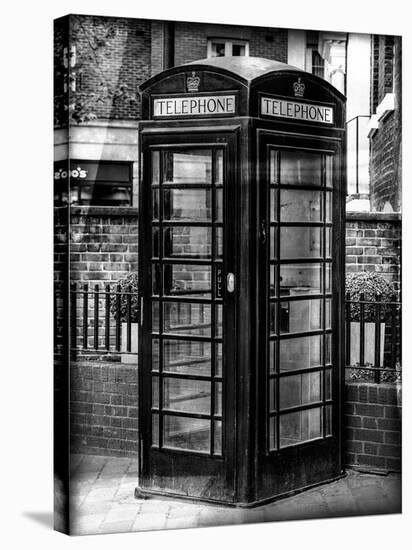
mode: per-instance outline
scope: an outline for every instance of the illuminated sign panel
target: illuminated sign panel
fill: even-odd
[[[261,97],[261,115],[285,118],[297,120],[307,121],[330,124],[334,124],[334,116],[333,107],[324,105],[299,102],[291,100],[273,98],[265,97]]]
[[[235,95],[218,95],[214,96],[195,96],[159,98],[153,99],[153,116],[157,117],[201,116],[204,115],[234,115],[236,111],[236,99]]]

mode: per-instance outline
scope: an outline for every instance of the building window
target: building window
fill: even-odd
[[[67,161],[57,162],[54,166],[54,201],[56,206],[62,206],[68,203],[72,205],[97,206],[132,206],[132,164],[127,162],[115,162],[70,160],[70,169]]]
[[[249,56],[249,45],[248,41],[242,40],[222,39],[218,38],[208,39],[208,57],[236,56]]]
[[[313,74],[319,77],[324,78],[325,71],[324,66],[325,66],[325,62],[323,58],[321,56],[318,51],[314,50],[312,50],[312,74]]]

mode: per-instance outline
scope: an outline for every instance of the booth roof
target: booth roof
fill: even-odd
[[[223,56],[221,57],[212,57],[191,62],[186,64],[185,66],[192,65],[201,65],[224,69],[237,75],[248,81],[251,81],[261,76],[272,72],[281,71],[294,71],[305,72],[300,69],[290,65],[277,61],[259,57],[241,56]]]

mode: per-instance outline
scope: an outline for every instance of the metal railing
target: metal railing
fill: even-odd
[[[130,287],[122,288],[121,285],[73,283],[70,289],[70,350],[75,358],[92,358],[98,356],[104,356],[113,360],[120,360],[122,355],[137,355],[137,333],[140,310],[137,292]],[[401,379],[401,304],[395,294],[390,301],[382,301],[380,296],[376,295],[376,300],[366,300],[363,294],[359,300],[351,300],[347,293],[345,311],[345,366],[348,378],[372,381],[376,383],[397,381]],[[63,339],[60,328],[67,308],[67,302],[62,294],[55,292],[55,349],[62,345]]]
[[[375,300],[366,300],[362,293],[359,300],[351,300],[348,293],[346,297],[345,326],[346,337],[345,362],[347,378],[371,381],[378,384],[382,382],[395,382],[401,380],[401,303],[394,294],[391,301],[382,301],[380,295],[376,295]]]
[[[123,354],[129,355],[137,353],[137,325],[140,315],[140,306],[137,292],[133,290],[131,286],[123,287],[119,284],[115,285],[108,284],[104,285],[95,284],[90,286],[86,283],[72,283],[70,289],[70,348],[73,356],[80,357],[95,355],[113,355],[118,358]]]

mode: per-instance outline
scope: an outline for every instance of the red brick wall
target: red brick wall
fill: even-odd
[[[346,223],[346,272],[372,271],[381,273],[389,280],[394,283],[396,291],[400,291],[400,265],[401,243],[401,225],[400,216],[395,214],[355,213],[348,213]]]
[[[249,56],[262,57],[276,60],[287,63],[287,30],[273,28],[224,25],[197,23],[176,22],[175,27],[175,65],[186,63],[199,59],[203,59],[207,57],[207,44],[208,38],[228,38],[244,40],[248,40],[250,45]]]
[[[138,456],[138,392],[137,388],[138,378],[137,366],[117,363],[84,361],[86,362],[71,362],[71,392],[70,421],[71,453],[101,454],[115,456]]]
[[[370,470],[401,471],[401,409],[402,405],[400,387],[388,384],[347,383],[346,388],[345,411],[345,435],[344,439],[345,459],[346,466]]]

